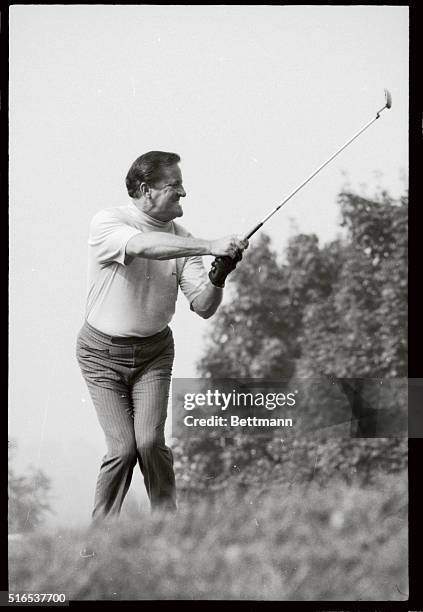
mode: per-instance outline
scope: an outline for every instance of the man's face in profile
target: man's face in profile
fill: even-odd
[[[155,218],[164,221],[168,221],[183,215],[182,207],[179,202],[181,197],[185,197],[186,193],[183,187],[181,170],[177,164],[163,169],[161,178],[151,188],[150,192],[152,205],[149,214]]]

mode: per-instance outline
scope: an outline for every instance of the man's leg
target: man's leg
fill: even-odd
[[[97,414],[98,419],[106,437],[107,452],[102,461],[96,487],[94,505],[92,516],[94,522],[109,517],[117,516],[120,512],[122,504],[130,485],[134,467],[137,461],[137,450],[135,440],[132,404],[129,391],[125,393],[120,390],[112,390],[90,384],[89,389]]]
[[[167,408],[173,361],[174,355],[173,340],[171,333],[156,347],[143,347],[141,351],[143,360],[151,354],[151,359],[148,364],[135,378],[132,389],[132,397],[134,409],[134,425],[139,464],[144,477],[145,486],[150,500],[152,510],[159,509],[176,511],[176,493],[172,451],[165,444],[164,428],[167,415]]]
[[[84,548],[80,551],[80,557],[90,559],[96,555],[96,548],[98,541],[97,529],[107,527],[109,520],[117,518],[132,479],[133,469],[137,461],[137,453],[133,425],[132,407],[129,400],[130,394],[103,388],[87,383],[97,413],[98,419],[106,437],[107,452],[102,460],[96,486],[92,518]]]
[[[107,340],[107,336],[99,337],[99,332],[95,338],[88,328],[84,327],[78,338],[77,347],[77,359],[97,413],[98,419],[106,437],[107,452],[102,461],[96,487],[93,515],[93,522],[118,515],[131,481],[134,466],[137,459],[137,452],[134,431],[133,409],[131,395],[124,376],[133,362],[133,352],[131,347],[124,347],[120,352],[118,361],[111,353]]]

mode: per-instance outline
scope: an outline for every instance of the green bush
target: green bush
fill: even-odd
[[[216,492],[229,487],[252,488],[266,488],[275,484],[304,483],[314,480],[321,485],[328,485],[333,477],[358,486],[369,485],[382,474],[398,473],[406,468],[408,463],[408,440],[404,438],[370,438],[332,437],[317,439],[315,435],[311,438],[305,437],[267,440],[260,443],[259,439],[240,433],[225,439],[214,432],[203,440],[189,439],[174,445],[175,470],[178,478],[180,492],[190,498],[201,497],[205,491]]]

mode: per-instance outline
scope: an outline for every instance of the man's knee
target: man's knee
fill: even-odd
[[[163,451],[163,449],[166,449],[164,435],[152,435],[150,436],[144,436],[137,440],[137,448],[138,452],[141,456],[155,454],[155,453]]]
[[[114,449],[113,455],[118,459],[120,463],[131,466],[134,466],[137,460],[137,448],[135,443],[128,443],[126,444],[122,444]]]

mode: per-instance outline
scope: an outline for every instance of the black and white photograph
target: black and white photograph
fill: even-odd
[[[8,605],[57,605],[83,601],[181,601],[278,602],[282,608],[302,602],[353,604],[384,601],[406,611],[409,598],[409,443],[408,398],[408,241],[409,151],[409,7],[405,5],[305,5],[13,4],[9,6],[9,240],[8,583]]]

